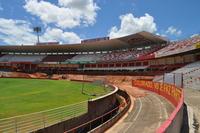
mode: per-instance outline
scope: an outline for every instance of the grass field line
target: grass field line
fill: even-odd
[[[87,100],[86,100],[78,103],[76,103],[67,105],[55,108],[47,110],[36,112],[22,115],[20,115],[12,117],[0,119],[0,122],[6,120],[12,119],[16,118],[23,117],[31,115],[35,115],[43,113],[46,113],[52,111],[58,110],[66,107],[71,107],[69,106],[74,107],[76,107],[72,105],[78,105],[83,103],[87,103],[89,101]]]

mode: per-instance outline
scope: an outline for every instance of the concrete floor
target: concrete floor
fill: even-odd
[[[147,94],[147,96],[135,99],[134,106],[130,111],[127,116],[123,121],[119,122],[112,127],[106,132],[108,133],[154,133],[159,126],[167,119],[170,113],[172,113],[172,112],[174,108],[172,104],[170,103],[164,98],[163,97],[156,94],[148,91]]]

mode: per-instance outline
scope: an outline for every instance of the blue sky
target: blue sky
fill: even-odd
[[[191,36],[191,35],[200,33],[200,23],[199,10],[200,0],[167,0],[163,1],[159,0],[0,0],[0,45],[10,44],[11,45],[18,45],[22,44],[26,45],[30,45],[36,42],[36,38],[35,33],[31,30],[35,26],[42,26],[41,41],[45,42],[50,41],[58,41],[62,43],[78,43],[83,39],[109,36],[112,38],[119,37],[145,30],[156,34],[164,36],[172,40],[183,39]]]

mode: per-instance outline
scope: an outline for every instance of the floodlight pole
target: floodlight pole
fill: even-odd
[[[40,42],[39,37],[39,33],[37,31],[37,42],[39,43]]]
[[[37,34],[37,42],[39,45],[40,40],[39,39],[39,32],[41,32],[41,27],[38,26],[33,28],[34,32],[38,33]]]

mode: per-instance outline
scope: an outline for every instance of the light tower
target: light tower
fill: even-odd
[[[40,40],[39,39],[39,34],[41,31],[41,27],[37,26],[38,27],[34,27],[33,30],[33,31],[37,33],[37,42],[39,45]]]

